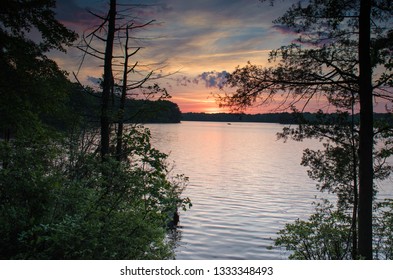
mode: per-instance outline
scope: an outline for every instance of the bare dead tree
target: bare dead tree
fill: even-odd
[[[111,0],[109,10],[105,17],[93,12],[89,12],[101,21],[91,32],[82,36],[81,43],[76,47],[84,53],[81,65],[83,64],[87,55],[103,62],[103,71],[100,120],[101,138],[100,153],[103,160],[113,152],[116,156],[116,159],[121,160],[123,152],[123,139],[125,116],[125,106],[127,98],[131,98],[138,94],[136,90],[150,97],[152,94],[160,92],[162,97],[167,95],[166,90],[159,88],[156,84],[144,86],[150,81],[159,78],[154,76],[156,69],[149,69],[149,65],[142,65],[135,56],[144,47],[137,45],[132,47],[131,42],[139,41],[137,36],[131,36],[131,33],[144,28],[154,23],[154,20],[144,22],[136,17],[132,16],[133,8],[138,7],[139,9],[142,5],[128,5],[116,3],[116,0]],[[116,149],[111,149],[111,134],[116,124]],[[115,98],[119,99],[117,115],[114,112]],[[134,75],[134,78],[130,78],[129,75]],[[77,74],[74,75],[78,82]],[[132,57],[136,58],[131,62]]]

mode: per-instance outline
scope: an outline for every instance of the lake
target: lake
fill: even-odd
[[[316,195],[323,196],[315,187],[316,182],[308,178],[306,168],[300,165],[303,148],[321,148],[321,142],[310,140],[301,142],[277,140],[276,133],[281,131],[284,126],[279,124],[253,123],[183,122],[179,124],[151,124],[147,125],[151,130],[154,145],[161,151],[169,154],[169,161],[173,166],[173,174],[183,174],[191,179],[183,195],[191,199],[193,206],[190,210],[180,213],[180,225],[177,231],[176,259],[186,260],[191,259],[287,259],[288,253],[283,249],[275,248],[273,238],[277,237],[276,233],[287,223],[299,218],[305,218],[312,213],[314,208],[312,204]]]

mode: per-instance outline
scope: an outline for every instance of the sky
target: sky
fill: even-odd
[[[268,3],[262,3],[258,0],[147,0],[143,1],[131,0],[118,0],[118,3],[129,4],[142,4],[148,6],[130,9],[127,13],[135,17],[136,22],[144,23],[154,20],[149,26],[134,33],[135,39],[132,44],[141,48],[137,54],[132,59],[131,63],[138,61],[141,71],[155,70],[155,77],[160,78],[152,81],[167,89],[172,101],[178,104],[182,112],[197,112],[214,113],[228,111],[227,107],[220,109],[213,95],[221,92],[219,88],[222,83],[226,73],[231,72],[238,66],[243,66],[249,61],[254,64],[267,65],[268,54],[271,50],[290,43],[292,38],[276,29],[272,21],[282,15],[292,1],[277,1],[276,5],[272,6]],[[76,31],[79,35],[88,34],[99,21],[87,11],[101,15],[105,14],[108,8],[108,0],[57,0],[57,18],[68,28]],[[61,68],[71,73],[77,73],[79,79],[84,85],[94,86],[103,73],[102,62],[92,57],[83,56],[83,52],[74,47],[67,50],[67,54],[53,53],[53,58],[57,61]],[[270,108],[252,108],[249,113],[268,112]]]

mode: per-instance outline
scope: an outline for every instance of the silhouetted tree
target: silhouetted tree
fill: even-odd
[[[110,6],[107,18],[104,20],[108,21],[108,26],[107,37],[105,43],[104,66],[104,73],[102,85],[102,96],[101,119],[101,156],[103,160],[109,154],[110,138],[110,129],[109,108],[110,96],[113,91],[114,87],[114,81],[112,67],[113,51],[114,39],[115,35],[116,13],[116,0],[110,0]]]
[[[373,97],[393,101],[393,95],[391,88],[393,76],[392,69],[392,25],[393,3],[387,0],[367,0],[347,1],[343,0],[327,1],[312,0],[306,3],[300,2],[296,3],[280,18],[275,22],[281,30],[299,33],[299,37],[295,43],[271,52],[270,60],[277,63],[275,67],[265,68],[249,64],[236,70],[228,76],[227,86],[236,88],[236,92],[227,94],[221,98],[222,105],[243,108],[257,103],[266,104],[274,100],[277,95],[281,95],[284,100],[281,104],[281,108],[288,108],[302,101],[305,108],[312,98],[322,94],[330,103],[340,108],[349,110],[355,100],[360,105],[359,152],[359,216],[358,220],[359,250],[360,257],[372,259],[372,222],[373,178]]]
[[[116,139],[113,152],[120,161],[123,147],[122,139],[124,127],[124,121],[126,99],[135,97],[142,93],[151,96],[157,93],[164,97],[168,96],[165,89],[161,89],[157,84],[151,85],[144,85],[157,78],[153,76],[154,70],[147,71],[138,69],[140,63],[135,57],[142,47],[138,46],[133,46],[131,42],[135,43],[137,36],[133,36],[129,34],[152,24],[154,20],[148,21],[142,24],[140,19],[132,16],[132,9],[141,5],[121,5],[112,0],[110,3],[109,11],[106,17],[91,13],[96,17],[102,21],[92,32],[87,35],[82,37],[82,44],[77,47],[85,53],[98,59],[104,61],[104,73],[102,82],[101,125],[101,155],[103,159],[113,151],[110,148],[111,142],[111,136],[113,125],[117,125]],[[118,104],[118,109],[114,108],[114,104]],[[135,58],[133,62],[130,61],[133,56]],[[104,33],[106,37],[102,37],[101,33]],[[130,79],[130,75],[136,76]],[[145,65],[140,68],[147,68]],[[100,50],[104,47],[105,51]],[[118,98],[119,102],[114,101]]]
[[[17,132],[10,141],[0,141],[0,259],[159,259],[172,257],[172,251],[166,239],[166,226],[174,209],[190,207],[189,198],[181,199],[180,195],[185,186],[186,178],[169,176],[166,155],[153,148],[150,142],[150,131],[140,126],[131,126],[125,141],[127,149],[124,161],[120,164],[105,154],[101,157],[96,151],[96,136],[91,129],[86,130],[77,125],[71,127],[66,133],[54,126],[50,131],[47,125],[57,113],[67,106],[65,113],[74,113],[80,109],[85,114],[103,114],[104,131],[112,121],[109,108],[100,104],[93,90],[69,83],[63,71],[52,61],[45,56],[45,52],[55,48],[62,51],[77,37],[54,19],[54,0],[27,1],[5,0],[0,3],[0,128],[5,130],[4,137],[10,140],[10,129]],[[105,87],[109,102],[114,93],[113,70],[105,71],[109,82]],[[108,51],[108,62],[111,67],[114,52]],[[104,43],[113,39],[100,37]],[[106,24],[112,16],[103,19]],[[105,51],[96,56],[105,56]],[[32,40],[38,33],[40,38]],[[93,108],[85,108],[93,103]]]
[[[42,120],[43,115],[47,115],[47,119],[53,118],[60,107],[58,106],[65,97],[67,82],[63,71],[58,68],[57,64],[46,56],[47,51],[56,50],[65,52],[65,47],[70,45],[78,37],[73,31],[69,30],[55,19],[55,0],[32,1],[2,0],[0,4],[0,111],[0,130],[3,137],[8,139],[18,131],[34,131],[36,127]]]
[[[320,208],[310,219],[311,223],[321,213],[323,217],[322,224],[330,220],[330,226],[340,228],[340,234],[345,236],[344,240],[335,239],[337,248],[341,247],[338,254],[329,253],[325,258],[357,258],[358,239],[357,231],[358,194],[359,174],[358,170],[359,160],[357,151],[359,147],[359,124],[353,113],[343,112],[332,114],[324,114],[322,111],[316,114],[316,118],[312,121],[304,119],[299,112],[300,124],[297,128],[286,127],[279,136],[285,140],[289,138],[299,142],[310,137],[323,142],[323,148],[316,150],[307,149],[303,151],[302,165],[307,166],[309,177],[317,181],[317,189],[338,195],[335,208],[332,203],[327,212],[319,211],[327,208]],[[375,125],[376,130],[375,139],[378,143],[373,151],[374,163],[374,179],[383,180],[390,176],[393,167],[386,161],[393,154],[393,148],[391,144],[392,134],[386,120],[380,119]],[[302,222],[295,225],[287,226],[285,230],[280,232],[285,234],[278,239],[278,244],[288,246],[293,240],[285,238],[291,236],[308,224]],[[315,239],[311,243],[317,244],[317,239],[304,233],[303,238]],[[325,241],[334,236],[325,236],[320,235]],[[378,210],[377,203],[373,204],[373,210]],[[383,255],[376,252],[375,256],[379,259]],[[382,241],[386,237],[379,233],[379,237]],[[330,247],[328,242],[321,245]],[[335,218],[340,218],[344,225],[340,225],[340,220]],[[325,248],[327,252],[333,248]],[[375,187],[373,196],[377,191]],[[301,255],[295,253],[294,257]],[[332,217],[328,216],[331,211]],[[320,247],[318,250],[325,250]]]

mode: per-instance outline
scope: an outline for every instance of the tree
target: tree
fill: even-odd
[[[114,88],[114,82],[112,66],[113,52],[114,39],[115,35],[116,13],[116,0],[110,0],[110,6],[107,18],[104,20],[108,22],[108,28],[107,37],[105,42],[104,67],[104,71],[102,87],[102,95],[101,118],[101,156],[104,160],[109,153],[110,139],[110,130],[109,107],[109,101],[110,97],[113,92]]]
[[[129,91],[137,89],[142,87],[149,79],[153,73],[152,71],[147,74],[144,78],[135,82],[129,83],[128,75],[135,70],[138,64],[138,61],[131,66],[129,64],[129,59],[139,52],[141,48],[137,46],[134,51],[130,53],[130,48],[129,44],[130,40],[130,33],[132,30],[142,28],[148,25],[155,21],[150,21],[144,24],[135,26],[134,27],[134,23],[128,24],[125,28],[124,58],[123,67],[123,77],[122,84],[120,88],[120,101],[118,117],[118,129],[117,133],[116,156],[119,161],[120,161],[122,157],[123,149],[123,140],[122,140],[124,128],[124,116],[125,106],[127,97]]]
[[[27,1],[5,0],[0,2],[0,96],[1,100],[0,111],[0,125],[3,137],[7,139],[19,132],[30,130],[34,129],[42,120],[43,115],[52,117],[61,100],[64,99],[67,82],[64,72],[59,69],[55,62],[50,60],[45,53],[53,49],[65,52],[65,47],[70,45],[77,37],[75,33],[69,30],[56,20],[54,11],[55,1],[50,0],[40,1]],[[34,40],[33,31],[38,33],[41,37]]]
[[[361,0],[360,4],[359,21],[358,53],[359,63],[359,74],[358,83],[359,87],[360,119],[359,144],[359,220],[358,224],[359,246],[359,255],[367,259],[372,259],[372,232],[373,188],[373,105],[372,65],[371,62],[371,0]]]
[[[315,138],[323,143],[324,150],[318,150],[316,151],[308,149],[304,150],[301,164],[305,166],[309,167],[308,174],[311,179],[318,181],[317,187],[321,192],[326,191],[337,195],[337,213],[343,213],[342,216],[349,216],[344,214],[348,212],[352,213],[347,219],[351,221],[350,231],[346,232],[347,236],[350,236],[352,240],[351,246],[347,245],[345,251],[351,253],[353,259],[357,259],[357,250],[358,246],[357,229],[358,195],[358,158],[357,151],[359,147],[359,139],[356,129],[358,128],[353,111],[351,116],[345,112],[339,112],[328,116],[321,111],[316,114],[315,120],[307,122],[299,112],[299,129],[284,128],[279,137],[285,139],[291,138],[297,141],[301,141],[307,138]],[[348,243],[346,239],[342,244]]]
[[[391,32],[392,2],[385,0],[372,1],[368,0],[348,1],[341,0],[329,1],[312,0],[306,3],[300,2],[293,5],[282,17],[275,21],[282,30],[298,33],[297,41],[288,46],[284,46],[271,52],[270,61],[276,63],[276,67],[264,68],[249,64],[242,68],[238,68],[228,76],[227,86],[236,88],[236,92],[227,94],[221,98],[221,104],[241,109],[256,103],[267,104],[279,96],[282,101],[280,107],[285,109],[302,102],[303,110],[314,97],[322,95],[330,104],[345,110],[350,110],[354,101],[360,106],[359,159],[359,223],[359,254],[366,259],[372,259],[372,220],[373,166],[373,97],[391,101],[393,97],[391,88],[393,73],[391,52],[392,48]]]
[[[94,91],[70,83],[56,64],[45,56],[45,52],[54,48],[64,51],[63,46],[71,43],[76,34],[66,29],[54,19],[53,7],[54,1],[36,1],[2,1],[0,5],[0,59],[1,65],[0,87],[0,124],[6,141],[0,141],[0,234],[0,259],[159,259],[172,257],[172,249],[166,240],[167,226],[174,211],[190,205],[189,199],[179,197],[187,180],[183,175],[173,178],[165,161],[168,156],[151,147],[149,130],[139,126],[129,126],[129,132],[122,135],[124,158],[121,162],[96,152],[98,141],[94,129],[81,126],[77,122],[67,130],[54,126],[50,132],[47,126],[53,121],[52,117],[64,108],[73,113],[81,108],[88,114],[96,114],[95,108],[85,108],[94,103]],[[43,40],[36,42],[28,39],[32,30],[39,31]],[[113,95],[114,84],[112,80],[105,88],[109,90],[108,103]],[[110,111],[105,108],[101,112],[108,113],[103,123],[111,125]],[[106,71],[109,81],[113,79],[113,71]]]
[[[152,24],[155,20],[151,20],[144,23],[130,14],[131,9],[141,5],[118,5],[115,0],[111,0],[108,13],[105,17],[92,13],[96,17],[102,21],[94,30],[82,38],[82,44],[77,47],[86,54],[96,58],[104,62],[104,72],[102,81],[101,112],[101,155],[104,161],[106,156],[111,155],[111,140],[112,128],[114,124],[118,124],[116,136],[115,153],[118,160],[122,159],[122,153],[123,145],[122,141],[125,105],[126,99],[139,94],[134,91],[138,90],[149,96],[160,93],[162,98],[169,97],[165,89],[160,88],[157,84],[151,85],[145,85],[148,81],[156,79],[153,76],[154,70],[145,71],[136,69],[141,65],[138,60],[131,64],[131,59],[143,48],[139,46],[131,46],[131,40],[137,38],[130,35],[131,32],[141,29]],[[118,111],[114,107],[115,97],[120,99]],[[137,78],[132,79],[128,76],[132,74],[136,74]],[[100,50],[105,47],[104,51]]]
[[[288,259],[315,260],[342,260],[351,258],[351,245],[349,232],[350,222],[350,217],[343,212],[337,209],[327,200],[322,200],[322,202],[316,204],[316,211],[311,215],[307,221],[297,219],[294,223],[286,224],[284,229],[278,232],[279,236],[275,241],[275,245],[284,246],[292,252]]]
[[[321,110],[314,120],[307,120],[298,112],[300,126],[296,128],[286,128],[278,135],[285,140],[289,139],[300,141],[309,138],[317,139],[323,143],[323,149],[314,150],[308,149],[304,150],[301,164],[309,168],[307,172],[310,178],[318,182],[317,187],[321,192],[328,192],[336,195],[336,206],[327,201],[317,204],[316,213],[311,215],[308,221],[297,220],[294,224],[287,224],[284,229],[279,232],[280,237],[276,241],[276,245],[283,245],[294,251],[292,258],[298,258],[313,259],[317,258],[338,259],[358,259],[358,246],[357,223],[359,177],[358,169],[359,159],[357,152],[359,145],[359,118],[346,112],[341,112],[333,114],[324,114]],[[374,164],[374,179],[381,180],[387,179],[391,175],[392,167],[387,160],[392,154],[393,148],[391,144],[392,136],[388,123],[392,120],[380,118],[374,125],[378,132],[375,136],[375,140],[378,144],[373,152]],[[374,225],[381,230],[375,230],[376,238],[380,240],[380,245],[373,244],[375,249],[374,258],[380,258],[389,257],[389,254],[380,251],[379,247],[390,248],[389,242],[383,242],[389,239],[388,229],[389,225],[389,218],[382,218],[373,220]],[[380,203],[374,202],[373,208],[376,218],[381,210]],[[378,189],[374,187],[372,197],[377,194]],[[329,233],[330,230],[337,231],[336,235]],[[307,252],[303,251],[307,247]]]
[[[278,232],[279,237],[275,239],[275,245],[282,246],[291,251],[289,258],[294,259],[319,260],[323,259],[334,260],[351,259],[353,251],[350,240],[351,217],[347,213],[336,208],[332,203],[327,200],[323,200],[319,203],[316,203],[315,212],[306,220],[297,219],[295,222],[286,224],[284,228]],[[374,213],[374,242],[373,244],[374,258],[379,259],[392,260],[393,245],[392,241],[393,223],[392,215],[393,211],[393,205],[392,200],[386,200],[376,205],[376,210]]]
[[[0,235],[0,259],[164,259],[172,257],[172,249],[166,240],[167,236],[166,226],[176,208],[183,209],[191,205],[189,199],[179,197],[188,180],[182,176],[172,177],[166,164],[167,156],[152,147],[148,130],[140,126],[132,126],[127,134],[127,159],[120,163],[112,158],[102,161],[100,155],[94,152],[95,142],[91,130],[82,137],[78,131],[59,141],[38,133],[27,140],[16,139],[9,142],[0,141],[0,159],[8,158],[9,165],[7,169],[0,167]]]

